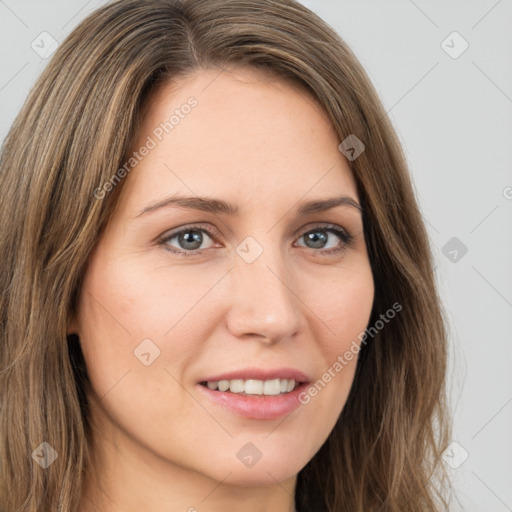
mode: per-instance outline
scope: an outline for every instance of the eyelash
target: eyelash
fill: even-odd
[[[192,225],[186,226],[159,239],[157,243],[170,253],[185,257],[195,256],[211,249],[198,250],[194,251],[176,250],[170,248],[168,242],[183,233],[186,233],[191,231],[206,232],[215,243],[215,236],[211,229],[208,225]],[[350,247],[353,242],[353,237],[344,229],[332,224],[321,224],[310,229],[304,232],[299,239],[309,233],[317,231],[323,231],[333,233],[342,240],[342,246],[333,249],[321,250],[310,249],[315,253],[325,254],[331,256],[343,254]]]

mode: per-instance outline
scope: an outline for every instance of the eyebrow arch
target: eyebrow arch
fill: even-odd
[[[235,216],[239,213],[238,207],[222,200],[208,197],[194,197],[174,196],[146,206],[134,217],[136,218],[162,208],[175,205],[179,207],[215,214],[225,214]],[[354,208],[361,212],[363,210],[360,204],[353,198],[347,195],[330,198],[300,203],[296,210],[298,215],[305,215],[313,213],[322,212],[338,206],[349,206]]]

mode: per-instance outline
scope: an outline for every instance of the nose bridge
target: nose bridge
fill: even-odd
[[[299,329],[300,318],[299,302],[293,291],[292,274],[286,264],[280,245],[276,243],[270,246],[270,236],[261,243],[252,237],[247,237],[236,249],[235,269],[231,272],[233,281],[233,300],[230,315],[230,326],[235,335],[252,334],[258,334],[274,341],[284,337],[291,336]]]

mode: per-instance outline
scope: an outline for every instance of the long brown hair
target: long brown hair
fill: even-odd
[[[442,491],[447,482],[441,455],[451,434],[445,398],[446,322],[435,284],[429,243],[400,144],[371,83],[355,56],[332,28],[304,6],[292,0],[120,0],[106,4],[83,21],[61,45],[35,85],[5,140],[0,157],[0,402],[0,476],[3,489],[0,498],[2,511],[78,510],[85,472],[90,470],[88,411],[84,390],[87,375],[78,345],[66,337],[67,320],[74,307],[89,256],[115,207],[124,179],[100,201],[93,192],[110,180],[129,155],[145,101],[158,85],[201,69],[248,66],[260,68],[304,87],[326,111],[342,142],[353,134],[365,144],[365,151],[350,162],[361,200],[366,241],[375,284],[375,297],[370,326],[394,303],[402,305],[402,311],[361,348],[352,390],[337,423],[324,445],[298,475],[295,499],[298,511],[360,512],[383,511],[432,511],[447,507]],[[36,464],[30,454],[45,441],[59,456],[46,470]]]

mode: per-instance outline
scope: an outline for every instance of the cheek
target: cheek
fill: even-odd
[[[374,296],[374,285],[370,265],[362,265],[357,269],[339,273],[337,279],[323,280],[324,286],[315,293],[309,293],[306,299],[310,307],[317,315],[315,338],[322,362],[317,379],[301,396],[301,402],[315,410],[315,415],[324,418],[323,427],[327,435],[334,425],[345,403],[351,388],[356,368],[361,340],[370,319]]]
[[[183,380],[182,369],[204,341],[208,339],[209,315],[214,313],[212,305],[206,310],[201,303],[202,298],[222,276],[222,272],[182,272],[180,268],[168,271],[160,265],[140,265],[135,262],[128,264],[120,260],[111,263],[103,254],[99,254],[91,262],[84,282],[79,306],[80,340],[89,376],[96,394],[102,397],[130,373],[121,387],[126,387],[128,381],[134,382],[137,378],[137,396],[131,395],[135,402],[141,397],[144,402],[144,390],[156,397],[163,390],[162,381],[166,381],[166,396],[175,391],[172,377],[164,372],[168,370],[179,381]]]
[[[173,282],[180,293],[171,293],[169,284],[146,273],[121,265],[111,265],[105,268],[92,264],[85,279],[79,308],[80,326],[80,341],[91,385],[92,401],[98,403],[92,414],[104,430],[112,423],[125,428],[138,438],[144,440],[155,429],[154,425],[169,425],[169,421],[186,422],[191,409],[187,408],[187,396],[183,393],[180,383],[183,379],[182,368],[193,347],[197,345],[198,333],[184,333],[187,322],[182,321],[197,297],[184,282]],[[165,440],[170,446],[174,446],[169,438]],[[164,439],[166,435],[159,431],[160,438]]]
[[[340,353],[344,352],[355,338],[359,343],[359,337],[365,330],[369,321],[374,299],[374,285],[372,273],[369,264],[363,264],[357,267],[344,269],[330,279],[322,279],[322,286],[310,287],[309,290],[317,290],[304,296],[322,322],[316,322],[325,326],[322,346],[325,354],[330,356],[328,361],[333,361]]]
[[[83,332],[89,332],[91,338],[102,339],[102,344],[115,345],[114,341],[121,339],[133,345],[132,350],[138,343],[147,338],[162,340],[171,336],[172,331],[183,326],[187,321],[188,315],[199,303],[206,292],[216,284],[222,272],[187,272],[182,268],[167,269],[161,265],[161,261],[156,264],[145,262],[141,264],[136,257],[128,262],[121,259],[111,262],[103,256],[109,266],[99,265],[102,259],[100,255],[90,266],[83,287],[80,317]]]
[[[127,266],[116,274],[114,283],[107,288],[102,286],[98,293],[105,295],[105,300],[111,303],[115,303],[113,307],[119,317],[123,319],[134,337],[146,337],[150,334],[160,338],[169,338],[174,331],[183,329],[189,322],[189,314],[194,314],[196,309],[203,309],[201,302],[209,292],[214,288],[225,272],[221,269],[194,269],[180,266],[165,268],[165,266],[145,262],[144,264]],[[203,315],[209,311],[202,311]]]

